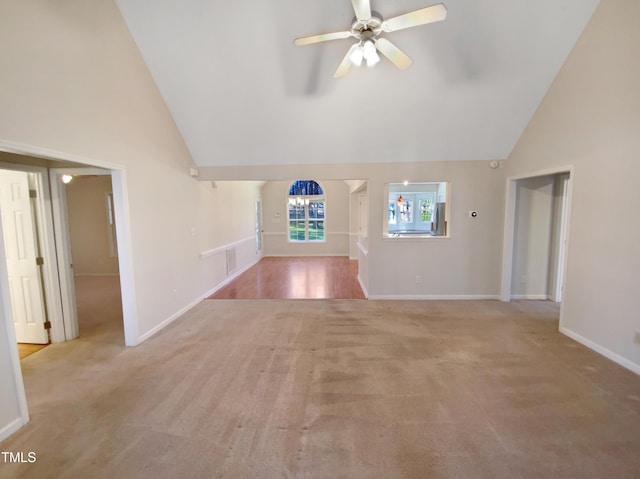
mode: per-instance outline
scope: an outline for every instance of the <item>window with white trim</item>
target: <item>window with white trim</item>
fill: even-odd
[[[325,229],[326,213],[324,192],[321,187],[316,181],[310,180],[296,180],[290,187],[288,199],[288,237],[290,242],[307,242],[326,241]]]

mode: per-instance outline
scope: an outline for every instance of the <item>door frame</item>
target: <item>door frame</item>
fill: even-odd
[[[506,179],[506,191],[502,265],[501,288],[500,300],[504,302],[511,302],[511,286],[513,271],[513,257],[515,234],[515,226],[517,181],[520,180],[544,176],[550,176],[568,173],[570,177],[566,194],[566,213],[565,220],[566,228],[564,250],[561,263],[558,267],[566,285],[566,268],[570,237],[570,224],[573,188],[574,168],[571,164],[567,166],[548,169],[526,174],[511,176]],[[562,328],[564,313],[564,300],[560,306],[560,314],[559,323]]]
[[[256,252],[260,258],[263,256],[264,243],[264,239],[263,235],[264,229],[262,207],[262,200],[261,196],[256,196],[254,202],[255,206],[256,220]]]
[[[568,223],[568,213],[569,195],[572,185],[572,179],[570,175],[567,177],[562,179],[563,185],[563,195],[561,200],[560,223],[560,230],[558,240],[558,261],[557,270],[555,273],[555,285],[554,298],[556,302],[562,302],[564,291],[564,266],[566,262],[567,245]]]
[[[52,343],[65,341],[64,313],[58,283],[58,262],[56,256],[53,215],[50,206],[50,198],[49,179],[46,167],[0,162],[0,169],[33,173],[36,180],[36,188],[37,222],[41,253],[43,260],[42,272],[44,301],[48,315],[47,319],[51,322],[50,337]],[[6,276],[4,269],[2,278]]]

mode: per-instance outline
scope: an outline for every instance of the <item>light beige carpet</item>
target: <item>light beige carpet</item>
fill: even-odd
[[[147,342],[132,349],[105,341],[105,335],[50,347],[22,361],[32,422],[0,445],[1,451],[36,451],[36,464],[0,465],[0,477],[48,478],[291,478],[640,478],[640,377],[557,333],[557,305],[548,302],[440,301],[207,300]]]

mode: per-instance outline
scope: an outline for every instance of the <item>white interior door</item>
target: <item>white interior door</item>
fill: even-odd
[[[45,328],[45,313],[39,267],[37,263],[38,250],[31,207],[27,172],[0,170],[0,204],[12,308],[17,342],[44,344],[49,342],[48,332]]]

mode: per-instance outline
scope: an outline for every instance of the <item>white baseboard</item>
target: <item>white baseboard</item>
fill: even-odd
[[[80,273],[78,274],[74,274],[74,277],[97,277],[104,276],[115,277],[119,276],[119,273]]]
[[[367,299],[374,300],[498,300],[500,295],[370,295]]]
[[[253,261],[227,278],[212,289],[199,297],[195,300],[166,319],[156,326],[139,337],[136,345],[143,342],[164,328],[183,315],[202,301],[213,294],[220,289],[228,284],[260,261],[261,257],[259,257],[254,261]]]
[[[348,253],[319,253],[315,254],[265,254],[264,257],[274,257],[278,258],[280,257],[284,258],[293,257],[350,257]]]
[[[4,440],[14,433],[27,423],[29,421],[24,421],[24,419],[20,417],[12,421],[0,430],[0,441]]]
[[[187,312],[201,302],[203,298],[199,298],[192,302],[157,325],[150,330],[143,334],[139,336],[136,346],[145,341],[154,335]]]
[[[549,295],[545,295],[537,294],[539,295],[531,294],[526,294],[524,295],[511,295],[511,299],[514,300],[545,300],[549,299]]]
[[[637,364],[607,349],[571,330],[560,326],[559,331],[574,340],[602,355],[637,374],[640,375],[640,364]]]
[[[363,283],[360,275],[358,275],[357,278],[361,288],[365,297],[365,298],[369,299],[369,296],[367,288],[365,287]]]

